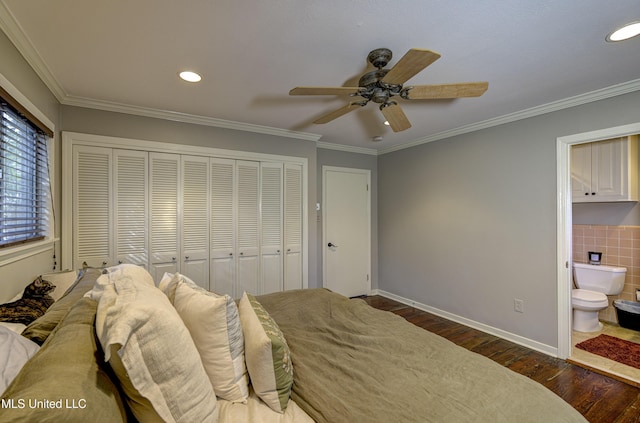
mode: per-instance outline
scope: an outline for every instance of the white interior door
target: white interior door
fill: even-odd
[[[148,268],[148,236],[147,232],[148,200],[147,188],[148,184],[148,153],[143,151],[113,149],[114,174],[113,181],[115,190],[113,211],[115,214],[114,223],[115,237],[115,255],[117,263],[131,263]]]
[[[261,231],[260,222],[260,163],[249,161],[237,161],[236,173],[237,177],[237,209],[238,213],[237,224],[237,243],[236,248],[237,254],[236,293],[240,296],[244,291],[253,295],[259,295],[260,261],[259,253],[260,247],[260,235]]]
[[[210,289],[209,278],[209,185],[209,158],[200,156],[181,156],[182,184],[181,194],[182,218],[182,225],[181,272],[192,280],[198,285],[206,289]]]
[[[150,173],[149,178],[150,214],[149,219],[149,234],[150,256],[149,269],[157,284],[165,272],[174,273],[179,271],[180,224],[178,207],[179,199],[180,155],[174,154],[151,152],[149,156]]]
[[[234,257],[236,240],[236,226],[235,179],[236,165],[235,160],[216,158],[210,158],[211,186],[211,202],[210,211],[211,215],[210,228],[210,289],[219,294],[227,294],[235,298],[239,295],[235,291],[236,258]]]
[[[274,163],[262,162],[261,167],[261,182],[260,197],[261,219],[261,246],[260,253],[261,279],[260,294],[266,294],[283,290],[283,261],[282,257],[283,231],[283,163]]]
[[[371,252],[370,239],[370,170],[330,167],[324,166],[323,171],[323,200],[324,204],[323,239],[324,287],[341,294],[350,297],[369,294],[371,289],[370,278],[370,256]]]
[[[108,148],[85,146],[74,146],[73,151],[73,238],[73,268],[82,268],[82,263],[86,262],[89,266],[99,267],[113,265],[113,235],[111,230],[113,213],[111,196],[112,190],[112,150]]]

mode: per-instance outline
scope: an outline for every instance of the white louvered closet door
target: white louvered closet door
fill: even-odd
[[[113,150],[114,172],[114,206],[115,256],[117,263],[131,263],[148,268],[148,246],[147,227],[148,205],[147,192],[148,170],[148,153],[143,151],[123,150]]]
[[[181,202],[182,210],[182,225],[181,272],[200,286],[208,290],[209,288],[209,198],[210,192],[209,185],[210,181],[209,174],[209,158],[197,156],[182,156],[181,160],[182,176]]]
[[[235,186],[236,164],[235,160],[210,158],[210,176],[211,180],[210,187],[211,192],[210,221],[210,290],[220,294],[227,294],[234,298],[239,297],[242,293],[236,293],[235,287],[236,261],[235,247],[236,243],[236,217]]]
[[[260,252],[261,258],[261,287],[260,294],[266,294],[283,290],[283,260],[282,256],[283,242],[283,231],[282,227],[283,217],[283,163],[275,163],[261,162],[261,187],[260,191],[261,199],[261,248]]]
[[[237,255],[236,292],[239,297],[243,291],[255,295],[259,295],[260,263],[259,257],[260,241],[260,199],[259,190],[260,162],[237,161],[236,173],[237,177],[237,240],[236,245]]]
[[[111,228],[112,216],[111,200],[112,186],[112,149],[88,146],[73,146],[73,153],[73,236],[73,268],[82,268],[83,261],[93,267],[100,267],[113,264],[114,250]]]
[[[176,273],[179,269],[179,218],[178,211],[180,167],[180,155],[150,152],[149,157],[149,189],[150,213],[149,220],[150,264],[150,272],[157,284],[165,272]]]
[[[295,164],[284,164],[284,248],[285,252],[284,257],[284,290],[299,289],[303,288],[302,265],[302,248],[303,218],[302,214],[303,208],[303,183],[302,166]]]

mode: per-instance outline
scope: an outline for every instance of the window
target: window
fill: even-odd
[[[13,99],[4,99],[0,96],[0,248],[43,239],[49,234],[49,211],[50,193],[47,145],[48,135],[10,103],[16,103]]]

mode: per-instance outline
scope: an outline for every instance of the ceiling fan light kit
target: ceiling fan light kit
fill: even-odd
[[[353,97],[360,97],[364,100],[351,102],[347,105],[315,120],[314,123],[321,124],[327,123],[349,112],[366,105],[370,101],[380,104],[380,110],[394,132],[398,132],[408,129],[411,125],[400,105],[392,98],[396,97],[405,100],[449,99],[465,97],[476,97],[482,95],[488,88],[488,82],[475,82],[433,85],[403,86],[406,81],[440,58],[440,54],[426,49],[411,49],[390,69],[383,68],[392,60],[392,51],[386,48],[381,48],[371,51],[366,58],[376,69],[368,72],[361,76],[358,83],[358,87],[296,87],[289,92],[290,95],[340,95],[347,94]]]

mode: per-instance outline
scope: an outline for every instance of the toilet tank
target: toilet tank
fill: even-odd
[[[623,267],[615,267],[603,265],[593,265],[581,263],[573,263],[574,277],[574,281],[577,288],[590,290],[603,293],[607,295],[617,295],[621,293],[623,288],[627,269]]]

